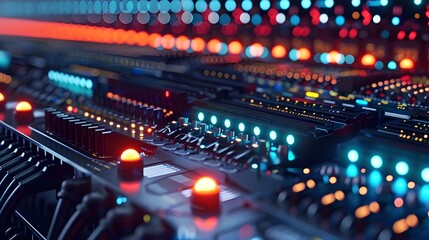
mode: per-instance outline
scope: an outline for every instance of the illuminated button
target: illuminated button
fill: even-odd
[[[6,99],[5,98],[4,94],[0,93],[0,102],[2,102]]]
[[[15,119],[18,124],[26,124],[32,122],[33,118],[33,113],[31,104],[25,101],[22,101],[18,103],[15,108]]]
[[[5,109],[5,101],[6,103],[5,98],[4,94],[0,93],[0,109],[1,111]]]
[[[215,180],[211,178],[207,177],[202,177],[197,181],[192,189],[192,194],[191,199],[192,209],[198,211],[214,212],[219,211],[220,205],[220,190]]]
[[[122,179],[129,180],[133,180],[138,179],[143,177],[143,160],[139,153],[136,150],[132,149],[127,149],[120,155],[119,174]]]

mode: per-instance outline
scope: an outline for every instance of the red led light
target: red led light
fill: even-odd
[[[26,124],[30,123],[33,119],[33,113],[32,109],[33,109],[30,103],[25,101],[22,101],[18,103],[15,108],[15,119],[18,124]]]
[[[170,93],[167,89],[167,91],[165,91],[165,96],[166,98],[170,97]]]
[[[141,159],[140,155],[136,150],[132,149],[127,149],[121,154],[120,158],[121,162],[131,162],[140,161]]]
[[[202,52],[205,48],[206,44],[204,40],[201,38],[197,37],[197,38],[192,39],[191,44],[191,48],[196,52]]]
[[[148,133],[152,133],[153,129],[152,128],[148,128],[147,131]]]
[[[209,211],[215,212],[219,210],[220,206],[220,189],[218,185],[214,179],[207,177],[203,177],[198,179],[192,189],[192,194],[191,198],[192,208],[197,211]]]

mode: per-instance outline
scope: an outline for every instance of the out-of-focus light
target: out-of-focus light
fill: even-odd
[[[329,18],[327,14],[325,13],[324,13],[320,15],[319,20],[322,24],[324,24],[328,22]]]
[[[309,49],[307,48],[300,48],[298,51],[298,59],[301,60],[309,60],[311,57],[311,53]]]
[[[123,151],[120,157],[121,162],[130,162],[141,161],[141,157],[139,153],[136,150],[132,149],[128,149],[124,151]]]
[[[204,40],[202,38],[198,37],[193,39],[192,38],[191,44],[191,48],[196,52],[202,52],[205,48],[206,44]]]
[[[271,132],[270,130],[269,136],[272,141],[273,139],[273,141],[277,139],[277,134],[273,129]]]
[[[409,167],[407,163],[403,161],[396,163],[395,169],[398,174],[404,176],[402,175],[406,175],[409,171]]]
[[[210,120],[213,125],[215,125],[217,122],[217,117],[213,115]]]
[[[245,124],[243,123],[239,123],[238,127],[239,129],[239,131],[243,132],[245,129]]]
[[[216,39],[211,39],[213,40],[210,40],[207,44],[208,51],[212,53],[217,53],[221,50],[222,46],[222,44],[220,40]]]
[[[281,45],[277,45],[275,46],[274,46],[271,52],[273,57],[276,58],[284,58],[286,55],[286,48]]]
[[[422,2],[422,0],[414,0],[414,4],[416,5],[420,5]]]
[[[319,93],[315,92],[311,92],[309,91],[307,92],[306,93],[306,97],[314,98],[318,98],[319,97]]]
[[[392,24],[395,25],[395,26],[400,24],[400,18],[396,16],[392,18]]]
[[[381,19],[380,15],[374,15],[372,20],[374,20],[372,21],[376,24],[380,23]]]
[[[260,128],[257,126],[255,127],[254,127],[253,131],[254,135],[259,136],[261,132]]]
[[[368,104],[369,103],[365,100],[361,99],[356,99],[356,103],[361,106],[367,106]]]
[[[197,117],[199,121],[203,121],[205,117],[204,114],[205,113],[199,112],[197,116]]]
[[[224,124],[226,128],[230,128],[231,124],[231,121],[229,119],[225,119]]]
[[[393,70],[397,69],[397,65],[396,62],[392,60],[391,62],[390,60],[387,66],[389,69]]]
[[[293,145],[295,142],[295,138],[292,134],[288,134],[290,135],[287,135],[286,140],[287,144],[289,145]]]
[[[349,151],[347,155],[349,161],[352,162],[357,162],[359,158],[359,153],[355,150],[353,149]]]
[[[16,111],[19,112],[24,112],[31,111],[32,109],[32,107],[30,103],[26,101],[21,101],[20,103],[19,101],[15,108]]]
[[[382,167],[383,163],[383,159],[378,155],[374,155],[370,160],[370,162],[372,166],[373,167],[377,169],[380,169],[378,168]]]
[[[381,6],[387,6],[389,1],[390,0],[381,0],[379,1]]]
[[[421,178],[424,180],[422,181],[429,182],[429,168],[424,168],[421,172]]]
[[[249,51],[252,57],[261,57],[264,52],[264,46],[263,48],[262,44],[259,43],[255,43],[253,44],[249,47]]]
[[[362,65],[367,66],[374,66],[376,61],[376,60],[374,56],[375,55],[370,54],[366,54],[362,57],[361,61]]]
[[[243,47],[241,43],[237,41],[233,41],[229,43],[228,47],[228,51],[232,54],[241,54],[243,51]]]
[[[407,58],[405,58],[400,61],[399,66],[402,69],[407,69],[405,70],[413,69],[414,67],[414,63],[411,59]]]

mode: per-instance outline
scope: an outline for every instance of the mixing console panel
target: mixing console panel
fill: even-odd
[[[190,239],[253,239],[283,240],[290,239],[366,239],[387,240],[429,239],[429,78],[429,5],[425,1],[363,0],[340,1],[328,0],[209,0],[119,0],[39,1],[0,1],[0,239],[63,239]]]

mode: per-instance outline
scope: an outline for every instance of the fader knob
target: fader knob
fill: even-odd
[[[198,179],[192,189],[191,201],[192,209],[197,211],[210,212],[215,212],[219,211],[220,205],[220,189],[217,184],[215,180],[209,177],[203,177]]]

